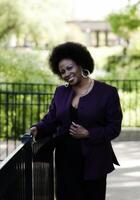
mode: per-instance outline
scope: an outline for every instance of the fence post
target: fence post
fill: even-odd
[[[25,161],[26,159],[25,168],[25,178],[26,176],[25,181],[25,199],[28,200],[33,200],[33,172],[32,163],[33,159],[32,152],[32,137],[29,133],[25,133],[21,139],[22,143],[25,143],[23,144],[27,143],[27,147],[28,151],[25,151]]]

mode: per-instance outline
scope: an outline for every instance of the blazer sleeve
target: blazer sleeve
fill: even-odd
[[[106,111],[105,115],[106,115],[105,125],[103,126],[99,126],[91,128],[88,129],[88,130],[90,134],[89,139],[96,143],[101,142],[107,142],[112,140],[118,136],[119,136],[121,130],[122,116],[122,110],[121,108],[119,96],[116,88],[114,87],[113,87],[108,98],[108,100],[106,106]]]
[[[34,125],[32,125],[37,127],[38,134],[37,132],[37,134],[36,139],[40,139],[44,137],[51,136],[56,132],[57,125],[56,112],[55,96],[55,95],[54,93],[54,98],[53,98],[49,107],[48,113],[37,123]]]

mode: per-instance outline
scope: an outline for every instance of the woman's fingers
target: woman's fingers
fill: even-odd
[[[87,129],[86,129],[80,125],[73,122],[72,123],[69,130],[69,134],[76,138],[84,138],[88,136],[89,134]]]
[[[37,127],[35,126],[33,127],[31,127],[30,130],[30,134],[35,138],[37,134]]]

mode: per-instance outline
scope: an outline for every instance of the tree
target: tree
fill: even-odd
[[[14,0],[8,1],[10,0],[1,0],[0,3],[0,40],[14,31],[18,31],[22,23],[22,16],[20,14],[20,2],[17,0],[16,1],[16,3]]]
[[[122,38],[124,41],[123,46],[124,44],[124,54],[126,53],[128,46],[129,45],[131,36],[134,31],[139,27],[140,27],[140,23],[139,6],[140,2],[139,0],[136,4],[132,5],[128,5],[122,10],[116,13],[112,13],[108,16],[107,20],[108,20],[111,26],[113,32]]]
[[[40,44],[50,44],[50,43],[54,44],[63,40],[64,40],[65,34],[65,22],[70,14],[71,12],[71,8],[67,5],[70,3],[63,0],[56,1],[58,0],[1,0],[0,5],[0,39],[4,39],[7,35],[9,40],[12,35],[15,35],[17,40],[17,45],[21,45],[25,46],[29,44],[30,43],[34,43],[35,46],[38,46]]]
[[[11,82],[30,83],[54,83],[58,82],[58,78],[52,73],[48,66],[47,59],[47,53],[46,51],[43,55],[38,51],[26,50],[28,51],[16,49],[2,50],[1,48],[0,53],[0,81],[3,82]]]

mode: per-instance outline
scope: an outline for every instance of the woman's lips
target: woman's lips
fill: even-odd
[[[67,79],[68,82],[72,82],[74,79],[74,77],[71,77]]]

